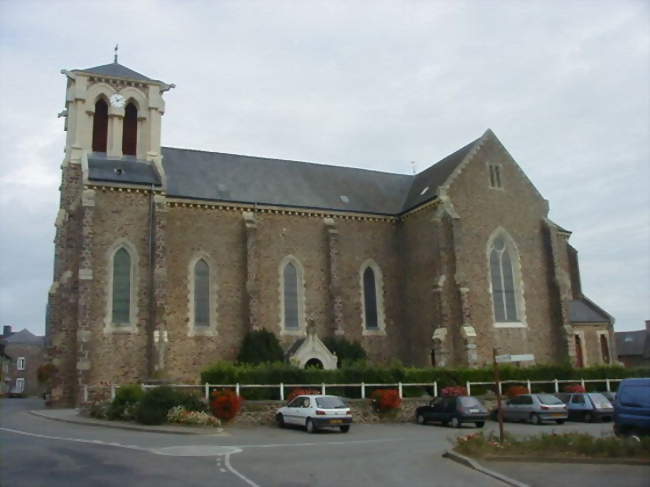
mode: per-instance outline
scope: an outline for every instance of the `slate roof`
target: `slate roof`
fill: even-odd
[[[586,299],[578,299],[570,301],[570,310],[569,308],[570,321],[574,323],[609,323],[611,318],[602,310],[588,300]]]
[[[166,147],[162,148],[163,164],[167,179],[167,196],[193,199],[341,211],[387,215],[398,215],[436,198],[440,188],[479,140],[479,138],[415,176],[362,169],[305,162]],[[97,181],[161,186],[160,177],[151,163],[130,157],[109,158],[103,153],[91,153],[88,157],[89,180]]]
[[[154,82],[161,82],[159,81],[148,77],[116,62],[108,64],[84,69],[76,69],[72,71],[88,73],[103,76],[123,78],[139,81]]]
[[[423,203],[438,195],[438,190],[460,164],[466,156],[474,147],[480,139],[476,139],[470,143],[431,166],[414,177],[405,202],[401,211],[406,211]]]
[[[615,332],[616,349],[619,356],[640,356],[645,354],[646,358],[650,358],[650,346],[646,348],[646,341],[648,341],[648,332],[645,330],[635,331]]]
[[[122,183],[151,185],[160,186],[160,178],[156,171],[150,162],[138,160],[132,157],[113,158],[109,158],[103,153],[91,153],[88,157],[89,178],[95,181],[113,182]]]
[[[4,339],[4,344],[26,344],[43,345],[44,341],[44,337],[34,335],[28,329],[24,329],[19,332],[14,333],[10,336]]]
[[[314,208],[380,214],[396,214],[401,211],[405,197],[414,176],[351,168],[285,160],[172,148],[162,148],[163,163],[168,182],[167,195],[200,199],[306,208]]]

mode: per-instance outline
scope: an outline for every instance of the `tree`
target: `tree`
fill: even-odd
[[[267,362],[279,362],[284,361],[284,353],[274,333],[264,330],[254,330],[247,333],[244,339],[237,359],[239,363],[244,363],[257,364]]]
[[[361,345],[357,342],[351,342],[342,337],[327,337],[323,343],[327,346],[329,350],[337,355],[338,359],[338,364],[339,368],[344,362],[353,362],[367,359],[367,354]]]

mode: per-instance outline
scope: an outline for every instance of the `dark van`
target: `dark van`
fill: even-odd
[[[634,435],[650,435],[650,378],[631,378],[629,379],[624,379],[619,386],[614,404],[614,433],[619,436]]]

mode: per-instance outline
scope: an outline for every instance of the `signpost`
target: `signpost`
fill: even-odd
[[[534,354],[519,354],[515,355],[511,354],[507,354],[497,355],[497,349],[493,347],[494,370],[496,387],[497,403],[497,417],[499,425],[499,440],[502,444],[504,440],[504,432],[503,419],[502,404],[499,369],[497,364],[501,363],[534,361]]]

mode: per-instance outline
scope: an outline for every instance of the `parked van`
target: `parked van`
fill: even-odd
[[[631,378],[629,379],[624,379],[619,386],[614,405],[614,433],[617,435],[646,435],[650,434],[650,378]]]

